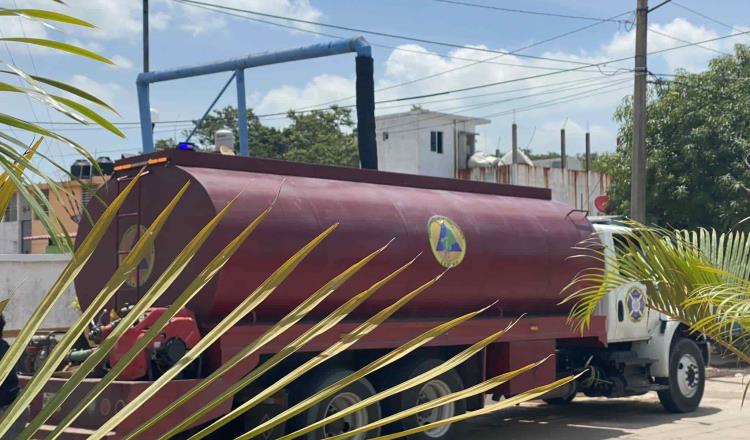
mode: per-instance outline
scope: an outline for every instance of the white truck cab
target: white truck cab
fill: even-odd
[[[588,368],[592,374],[583,376],[574,387],[561,395],[546,396],[545,400],[553,404],[570,402],[578,391],[590,396],[617,397],[642,394],[657,390],[662,405],[670,412],[688,412],[696,409],[702,398],[705,379],[705,367],[709,360],[709,345],[700,335],[690,334],[685,325],[647,307],[647,289],[640,283],[632,283],[614,290],[599,303],[596,314],[605,316],[608,345],[605,349],[562,347],[558,349],[558,374],[570,374]],[[617,219],[608,217],[590,218],[608,256],[614,257],[619,238],[629,231],[627,227],[617,223]]]

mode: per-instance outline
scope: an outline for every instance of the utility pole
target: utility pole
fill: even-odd
[[[633,108],[633,135],[631,156],[632,160],[630,218],[643,224],[646,220],[646,116],[647,72],[646,54],[647,50],[647,28],[648,0],[637,0],[635,59],[634,95]]]
[[[143,71],[148,73],[149,69],[149,24],[148,20],[149,16],[149,9],[148,0],[143,0],[143,61]]]

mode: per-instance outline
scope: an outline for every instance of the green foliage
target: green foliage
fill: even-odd
[[[264,125],[251,109],[248,109],[248,122],[250,155],[254,157],[341,166],[358,167],[359,161],[356,136],[350,110],[334,106],[327,110],[319,110],[303,113],[289,112],[288,117],[291,122],[289,126],[280,128]],[[234,151],[239,151],[239,136],[237,124],[237,109],[230,106],[215,111],[205,119],[196,133],[198,143],[206,147],[214,144],[214,132],[225,127],[233,131],[235,139]],[[157,146],[167,147],[173,144],[173,140],[157,140]]]
[[[727,229],[743,218],[750,208],[750,198],[745,187],[750,185],[750,177],[741,160],[750,149],[750,47],[737,44],[734,56],[723,56],[711,60],[707,71],[696,74],[681,72],[671,81],[652,88],[648,105],[647,148],[647,221],[679,228],[712,227],[720,229]],[[621,141],[612,157],[603,157],[599,165],[615,179],[608,191],[614,211],[619,214],[628,214],[630,191],[630,153],[632,138],[632,99],[626,97],[613,116],[620,125],[618,136]]]

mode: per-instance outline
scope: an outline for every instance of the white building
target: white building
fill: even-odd
[[[475,152],[476,138],[475,126],[491,123],[486,119],[469,117],[418,109],[406,112],[384,115],[376,117],[376,129],[379,170],[440,177],[456,177],[458,169],[466,168],[469,157]]]
[[[378,168],[384,171],[481,181],[491,183],[520,185],[547,188],[551,190],[552,199],[567,203],[575,208],[588,210],[592,214],[598,213],[595,202],[598,197],[604,196],[612,179],[605,174],[585,170],[585,166],[576,158],[569,157],[565,169],[560,168],[560,159],[533,161],[522,151],[518,151],[518,163],[513,166],[511,151],[498,158],[476,150],[476,126],[491,123],[484,119],[418,109],[407,112],[376,116],[376,130],[378,154]]]

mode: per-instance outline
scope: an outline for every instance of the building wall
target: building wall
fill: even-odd
[[[611,177],[603,173],[582,171],[566,169],[540,167],[517,164],[517,178],[516,183],[520,185],[547,188],[551,190],[553,200],[568,203],[572,208],[588,210],[590,214],[600,214],[594,205],[596,197],[606,194],[606,190],[612,181]],[[459,177],[463,179],[506,184],[511,184],[511,164],[488,168],[476,168],[460,170]]]
[[[55,213],[69,234],[74,237],[77,231],[78,223],[83,211],[85,201],[84,198],[84,187],[78,181],[60,182],[60,184],[68,194],[60,192],[59,196],[49,189],[46,184],[39,186],[44,191],[49,191],[49,199],[52,211]],[[31,212],[31,235],[35,237],[43,237],[49,235],[44,225],[38,218],[36,214]],[[46,253],[49,241],[49,238],[39,238],[31,241],[31,253]],[[102,185],[109,177],[95,176],[85,182],[90,188],[95,189]]]
[[[0,256],[0,299],[11,298],[4,312],[6,322],[5,334],[13,337],[25,324],[31,314],[49,290],[70,259],[69,255],[29,254],[8,254]],[[73,305],[75,294],[74,289],[71,285],[64,293],[43,322],[41,329],[62,329],[67,328],[81,315]]]
[[[408,129],[415,119],[413,114],[397,118],[376,118],[376,135],[378,162],[378,169],[386,171],[413,174],[418,174],[418,152],[417,148],[419,133]]]
[[[469,122],[460,122],[454,123],[453,119],[444,116],[426,115],[416,113],[397,117],[381,117],[376,119],[376,129],[379,169],[385,171],[429,176],[455,178],[454,170],[456,161],[455,150],[456,133],[463,131],[474,133],[476,123]],[[443,154],[431,151],[431,131],[441,131],[443,135]]]

